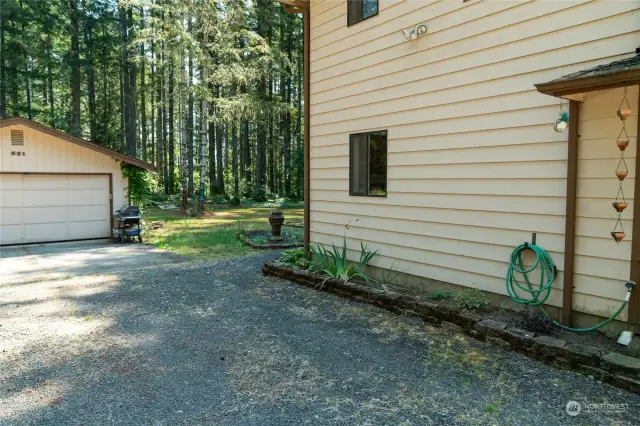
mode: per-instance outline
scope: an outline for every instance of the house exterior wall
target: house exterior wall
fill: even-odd
[[[0,128],[0,173],[7,172],[54,173],[112,173],[113,205],[114,211],[128,203],[128,178],[122,176],[121,163],[108,156],[55,137],[23,125],[14,125]],[[11,129],[24,131],[24,147],[11,147]],[[10,152],[19,150],[25,152],[27,156],[11,156]]]
[[[378,15],[347,28],[345,0],[311,1],[310,179],[310,211],[311,242],[341,244],[347,222],[347,247],[358,250],[360,240],[380,251],[372,265],[387,268],[393,266],[401,272],[506,295],[504,279],[511,250],[537,233],[537,243],[547,250],[560,270],[548,304],[562,306],[567,158],[567,133],[555,133],[550,126],[558,116],[559,100],[536,92],[534,85],[569,73],[629,56],[638,45],[640,1],[615,2],[595,1],[380,1]],[[593,166],[584,155],[597,156],[600,145],[606,158],[616,155],[606,140],[618,134],[602,133],[615,126],[610,117],[618,107],[601,117],[586,102],[580,126],[584,128],[580,164],[574,310],[607,316],[618,306],[624,291],[618,279],[628,278],[629,241],[618,246],[607,240],[615,219],[610,203],[615,196],[616,182],[612,157]],[[388,197],[382,198],[348,196],[349,134],[373,130],[388,130]],[[400,31],[426,22],[428,33],[417,40],[407,41]],[[633,196],[633,179],[625,181],[625,195]],[[626,128],[635,135],[635,117],[631,118]],[[629,168],[633,170],[635,151],[629,151]],[[350,249],[350,256],[357,259],[357,252]]]
[[[625,297],[626,289],[619,283],[629,279],[633,222],[635,166],[637,147],[637,126],[638,86],[628,87],[627,97],[632,109],[632,114],[626,121],[626,130],[629,136],[629,144],[624,154],[629,173],[623,182],[623,191],[629,206],[622,214],[624,228],[627,233],[625,240],[618,244],[611,238],[610,233],[614,228],[617,215],[610,203],[616,198],[619,183],[614,173],[620,160],[620,152],[615,142],[623,124],[616,113],[624,95],[624,88],[586,94],[579,113],[578,170],[576,212],[576,226],[574,280],[574,304],[583,309],[587,307],[596,314],[607,316],[618,308],[621,300]],[[627,320],[626,309],[618,319]]]

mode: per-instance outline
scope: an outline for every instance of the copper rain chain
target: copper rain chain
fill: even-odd
[[[617,114],[621,121],[622,127],[616,141],[616,144],[620,151],[620,159],[615,172],[619,185],[617,195],[614,202],[612,203],[613,207],[617,213],[617,218],[616,223],[611,235],[617,243],[621,242],[626,236],[622,223],[621,218],[622,213],[628,206],[623,190],[623,182],[628,174],[628,168],[625,160],[624,153],[629,143],[629,138],[626,129],[626,119],[630,116],[631,112],[627,96],[627,89],[625,86],[623,98],[618,109]]]

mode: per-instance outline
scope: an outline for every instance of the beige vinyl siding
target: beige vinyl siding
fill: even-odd
[[[128,203],[128,179],[123,177],[121,172],[120,163],[107,155],[85,148],[28,127],[20,125],[15,125],[0,128],[0,172],[63,173],[111,173],[113,189],[113,206],[115,210]],[[10,156],[12,150],[16,151],[18,147],[11,147],[10,132],[12,130],[23,130],[25,144],[20,150],[26,152],[26,156]]]
[[[325,0],[311,5],[311,241],[341,244],[344,227],[348,222],[347,247],[357,249],[361,240],[380,251],[373,264],[420,276],[506,295],[504,279],[510,250],[537,234],[537,242],[549,251],[561,271],[563,267],[567,145],[567,133],[557,134],[550,128],[558,114],[558,99],[537,93],[534,85],[575,71],[631,55],[637,46],[640,33],[638,25],[640,1],[615,2],[595,1],[380,1],[379,15],[350,27],[346,27],[346,1]],[[581,140],[579,177],[590,185],[579,187],[576,257],[575,310],[608,316],[625,296],[623,287],[611,280],[604,286],[601,268],[628,270],[628,259],[620,247],[608,257],[601,255],[600,241],[608,243],[612,214],[610,197],[615,197],[615,153],[603,148],[609,136],[587,107],[581,125],[595,136]],[[387,198],[350,197],[348,193],[348,134],[374,130],[388,130],[388,194]],[[400,31],[422,23],[428,26],[427,36],[407,42]],[[560,306],[563,272],[559,272],[549,304]],[[628,148],[628,167],[635,168],[635,149]],[[598,167],[582,167],[584,162],[599,161]],[[625,181],[632,195],[633,174]],[[601,266],[589,262],[594,258],[603,258]],[[635,126],[636,116],[629,118],[628,128]]]
[[[625,153],[629,174],[622,184],[625,196],[630,205],[622,214],[624,228],[627,233],[625,240],[618,244],[611,238],[610,233],[615,225],[617,214],[611,204],[617,193],[618,181],[614,173],[620,158],[620,152],[615,143],[622,124],[616,113],[623,96],[623,88],[587,94],[580,108],[578,158],[578,173],[577,200],[575,277],[576,292],[583,292],[584,283],[590,283],[589,288],[600,288],[605,292],[600,308],[605,315],[611,307],[615,308],[627,290],[620,284],[629,278],[632,234],[633,201],[635,178],[635,161],[637,149],[637,124],[638,86],[628,88],[627,94],[633,113],[627,120],[626,125],[630,143]],[[588,308],[577,305],[575,309],[584,310]],[[626,319],[626,309],[621,318]]]

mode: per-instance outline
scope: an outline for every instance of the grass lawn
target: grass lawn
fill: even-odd
[[[270,230],[268,219],[269,214],[272,209],[261,207],[231,207],[223,205],[215,205],[201,217],[187,217],[179,210],[163,210],[156,208],[150,208],[145,211],[145,242],[193,259],[212,260],[227,257],[232,257],[246,255],[260,250],[253,249],[237,238],[238,234],[243,231],[256,230]],[[301,227],[286,226],[287,223],[303,223],[303,208],[280,208],[285,217],[285,225],[282,232],[296,233],[302,241],[303,231]],[[151,230],[151,222],[162,222],[162,228]]]

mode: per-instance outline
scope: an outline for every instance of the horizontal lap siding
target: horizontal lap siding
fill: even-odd
[[[348,248],[357,249],[361,240],[380,251],[373,264],[429,278],[506,294],[504,280],[509,252],[536,232],[539,244],[548,249],[560,270],[564,260],[564,218],[566,198],[567,133],[554,133],[550,125],[558,116],[558,99],[536,93],[533,85],[578,70],[627,56],[635,50],[639,34],[637,24],[639,2],[471,1],[380,1],[380,14],[350,27],[346,27],[346,1],[325,0],[311,3],[311,241],[341,244],[346,223]],[[599,116],[598,108],[585,112],[581,124],[593,137],[581,140],[579,178],[591,184],[579,186],[574,309],[608,316],[625,293],[610,283],[612,271],[625,267],[626,244],[606,252],[599,243],[600,233],[612,225],[609,181],[617,163],[615,153],[605,148],[611,136],[600,129],[600,123],[613,124],[611,114]],[[378,129],[388,129],[388,198],[349,197],[348,191],[348,134]],[[426,22],[428,35],[408,43],[399,31]],[[561,270],[549,304],[561,306],[562,274]],[[628,147],[629,169],[635,168],[635,146]],[[635,175],[631,172],[625,183],[632,189]],[[591,266],[590,259],[598,259],[602,267]],[[636,115],[629,119],[628,128],[635,126]],[[629,220],[624,227],[630,232],[632,225]],[[598,167],[583,167],[597,161]]]
[[[624,94],[623,88],[587,94],[584,101],[580,106],[579,139],[578,182],[577,191],[576,246],[575,273],[574,281],[577,294],[586,282],[605,290],[609,298],[616,296],[620,299],[624,297],[625,290],[622,284],[629,279],[632,235],[631,230],[634,204],[635,160],[637,149],[637,124],[638,86],[628,88],[627,96],[633,112],[626,123],[630,144],[625,154],[629,175],[623,182],[623,188],[629,207],[622,213],[623,223],[627,236],[619,245],[609,236],[615,225],[617,214],[611,204],[617,194],[618,180],[614,173],[620,158],[620,152],[615,143],[622,126],[621,122],[616,113]]]

